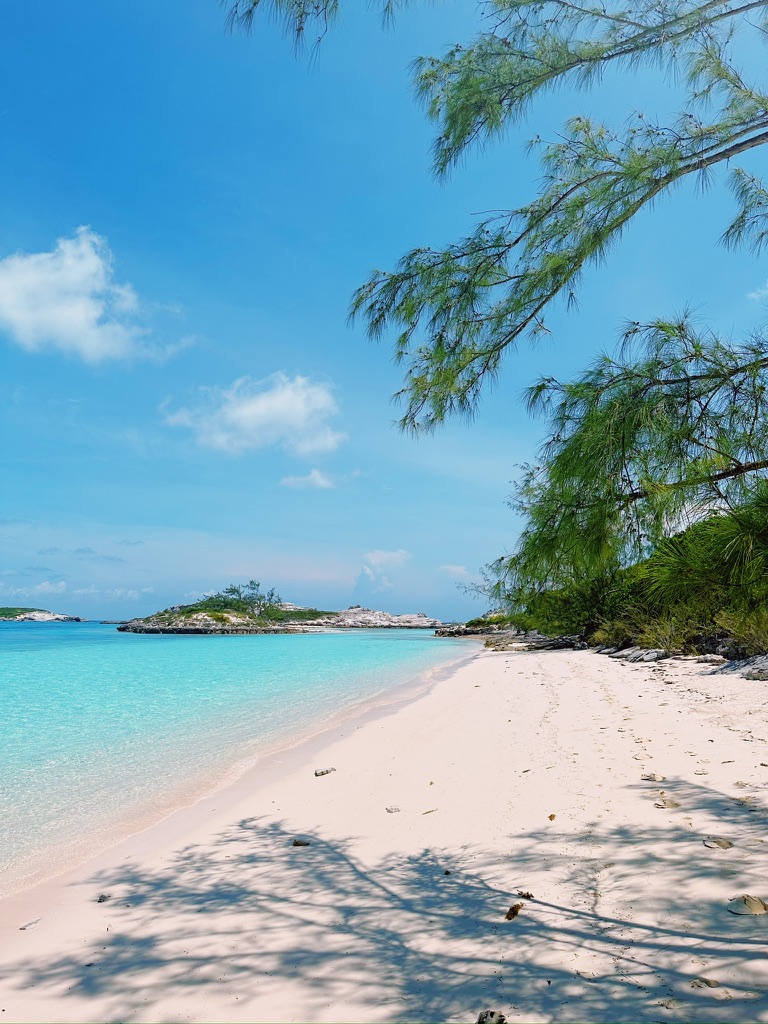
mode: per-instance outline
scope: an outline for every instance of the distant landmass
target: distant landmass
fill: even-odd
[[[0,607],[0,621],[11,621],[22,622],[26,621],[35,622],[76,622],[87,621],[77,616],[71,616],[42,609],[34,608]]]
[[[356,606],[337,612],[322,611],[285,603],[265,609],[260,613],[240,608],[209,608],[205,600],[192,605],[175,606],[144,618],[133,619],[118,626],[119,631],[138,633],[201,634],[249,634],[306,633],[323,629],[400,628],[436,629],[444,625],[440,620],[428,617],[425,613],[410,613],[398,615]]]

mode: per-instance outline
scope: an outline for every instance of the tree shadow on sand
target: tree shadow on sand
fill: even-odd
[[[743,858],[765,857],[753,836],[763,817],[708,789],[669,779],[663,785],[683,806],[731,815],[724,823],[736,838],[732,850],[707,850],[700,837],[674,821],[635,832],[625,827],[587,826],[577,834],[544,830],[510,835],[507,851],[492,858],[478,848],[426,849],[412,857],[386,856],[374,867],[362,865],[350,840],[329,841],[307,832],[300,836],[311,845],[293,846],[297,833],[270,819],[242,820],[207,844],[187,847],[161,870],[151,871],[132,864],[92,877],[82,899],[91,903],[102,892],[111,897],[98,908],[108,929],[87,948],[32,962],[20,959],[7,974],[12,987],[96,997],[111,1008],[108,1020],[153,1019],[153,1005],[164,1019],[181,1019],[203,995],[208,1006],[247,1005],[258,1020],[260,996],[277,984],[296,994],[289,1018],[312,1020],[336,1010],[337,1019],[471,1021],[487,1006],[530,1019],[610,1021],[671,1020],[767,1020],[766,978],[750,977],[750,963],[764,962],[768,917],[738,917],[726,912],[724,899],[691,900],[685,888],[693,873],[722,891],[724,872],[740,873]],[[652,876],[662,865],[668,891],[653,894]],[[566,904],[546,892],[550,872],[552,893],[579,894]],[[533,901],[516,895],[537,877]],[[515,920],[504,920],[511,902],[524,904]],[[695,982],[702,975],[721,979],[717,988]],[[573,855],[553,859],[564,841]]]

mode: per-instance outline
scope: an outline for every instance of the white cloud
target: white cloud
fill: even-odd
[[[312,469],[306,476],[289,476],[284,478],[280,481],[283,486],[294,488],[304,488],[329,489],[335,486],[328,476],[317,469]]]
[[[79,588],[73,591],[73,596],[86,597],[96,597],[107,600],[137,600],[141,595],[154,593],[154,587],[144,587],[140,589],[120,587],[116,588],[101,589],[94,584],[88,586]]]
[[[768,298],[768,281],[762,287],[752,292],[748,293],[747,298],[753,301],[763,301]]]
[[[105,240],[86,227],[79,227],[73,237],[59,239],[53,252],[17,253],[0,260],[0,327],[20,346],[31,352],[54,349],[78,356],[92,363],[135,354],[146,331],[133,320],[139,301],[130,284],[116,284],[113,278],[113,257]]]
[[[467,578],[472,575],[465,566],[447,564],[438,567],[438,571],[449,576]]]
[[[405,549],[389,550],[376,549],[364,554],[365,563],[362,567],[356,579],[353,591],[354,599],[362,604],[376,596],[393,589],[393,584],[386,573],[403,565],[413,556]]]
[[[229,387],[202,388],[202,402],[195,408],[182,408],[166,417],[166,423],[191,429],[201,445],[236,454],[249,450],[277,445],[296,455],[306,455],[333,450],[344,440],[346,435],[334,432],[327,421],[339,412],[330,387],[301,376],[291,378],[280,372],[262,380],[254,380],[248,377],[239,378]]]
[[[368,565],[363,565],[356,580],[353,592],[355,599],[364,603],[370,596],[382,593],[392,589],[392,585],[389,579],[378,569],[373,568]]]
[[[411,553],[404,549],[400,549],[392,551],[388,551],[376,549],[363,555],[365,560],[370,565],[378,568],[385,567],[395,567],[404,564],[407,560],[411,558]]]
[[[0,591],[14,597],[33,597],[62,594],[67,588],[65,581],[59,581],[55,583],[49,580],[45,580],[40,583],[30,587],[8,587],[0,584]]]

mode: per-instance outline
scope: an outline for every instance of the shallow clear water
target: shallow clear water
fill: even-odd
[[[0,623],[0,705],[3,717],[0,762],[0,891],[15,887],[23,877],[45,873],[45,861],[129,819],[145,821],[223,779],[229,770],[294,737],[306,734],[438,666],[457,659],[467,650],[460,642],[437,639],[421,630],[390,630],[290,635],[236,636],[160,636],[117,633],[116,627],[94,623]]]

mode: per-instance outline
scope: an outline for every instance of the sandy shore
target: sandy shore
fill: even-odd
[[[478,655],[420,698],[391,713],[356,721],[269,760],[227,789],[166,819],[58,879],[0,903],[0,1008],[4,1021],[474,1021],[488,1007],[525,1021],[768,1021],[768,916],[735,915],[728,900],[746,893],[768,900],[768,834],[766,822],[768,684],[686,661],[630,665],[588,652],[492,653],[478,649]],[[316,779],[314,768],[337,769]]]

